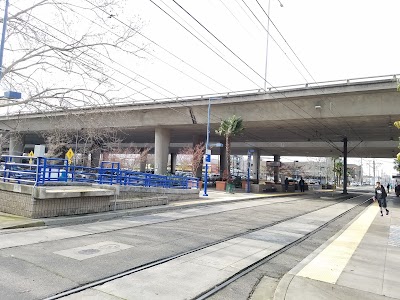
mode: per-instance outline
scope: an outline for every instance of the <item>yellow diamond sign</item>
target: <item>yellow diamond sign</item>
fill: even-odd
[[[72,158],[74,155],[74,153],[71,148],[67,151],[66,156],[68,159],[69,164],[73,163],[72,162]]]
[[[34,152],[33,151],[29,151],[31,152],[28,154],[29,157],[33,157],[34,156]],[[32,158],[29,159],[29,164],[33,164],[33,162]]]

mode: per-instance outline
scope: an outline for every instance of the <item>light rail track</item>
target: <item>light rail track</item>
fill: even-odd
[[[234,281],[245,275],[261,265],[298,244],[327,226],[333,222],[347,214],[356,208],[371,203],[371,196],[365,195],[361,195],[353,198],[336,201],[328,205],[288,217],[241,233],[233,235],[215,242],[206,244],[196,248],[154,261],[129,269],[120,273],[97,280],[91,282],[59,293],[43,299],[46,300],[53,300],[68,296],[106,283],[123,277],[135,273],[160,265],[178,258],[201,250],[242,236],[254,232],[271,227],[280,223],[291,220],[309,213],[317,211],[337,204],[342,202],[361,197],[361,202],[357,204],[353,207],[332,219],[304,236],[276,251],[240,271],[226,280],[221,282],[211,289],[206,291],[200,295],[199,295],[194,299],[206,299],[221,290]],[[288,200],[290,201],[280,203],[286,203],[300,200]]]

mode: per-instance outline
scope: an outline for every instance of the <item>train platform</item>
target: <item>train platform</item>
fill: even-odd
[[[376,202],[371,205],[345,228],[339,232],[316,250],[285,275],[279,282],[274,294],[263,294],[262,291],[272,290],[267,286],[271,282],[267,280],[261,281],[254,294],[252,300],[270,299],[281,300],[307,299],[311,300],[352,299],[400,299],[400,198],[391,195],[388,199],[389,214],[381,216],[379,208]]]

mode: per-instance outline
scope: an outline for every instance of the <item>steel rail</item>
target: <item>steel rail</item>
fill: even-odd
[[[174,255],[147,263],[107,277],[67,290],[43,299],[44,300],[55,300],[86,290],[129,275],[154,267],[192,253],[199,251],[208,247],[216,245],[244,235],[276,225],[293,219],[337,204],[361,196],[357,196],[352,198],[344,199],[340,201],[335,201],[332,204],[299,214],[252,229],[242,233],[236,234],[218,241],[204,245],[200,247]],[[214,294],[231,282],[251,271],[244,273],[240,276],[241,272],[245,272],[255,265],[268,258],[270,259],[275,256],[283,252],[303,240],[307,238],[312,234],[325,227],[332,222],[346,214],[355,208],[371,200],[370,196],[368,200],[364,201],[324,224],[302,238],[269,255],[265,258],[246,268],[242,271],[237,273],[225,281],[222,282],[212,289],[207,291],[200,295],[196,299],[205,299]]]
[[[373,202],[371,197],[363,202],[353,207],[332,219],[327,222],[314,230],[308,233],[302,237],[290,243],[278,250],[272,253],[238,272],[229,278],[223,281],[207,291],[196,297],[192,299],[196,300],[202,300],[206,299],[215,294],[226,287],[233,282],[254,270],[272,259],[299,244],[321,230],[360,206],[364,205],[369,202],[369,204]]]

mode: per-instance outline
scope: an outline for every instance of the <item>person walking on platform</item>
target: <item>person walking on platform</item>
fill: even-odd
[[[387,186],[387,193],[390,193],[390,183],[388,183]]]
[[[386,215],[390,214],[389,213],[389,211],[387,208],[387,204],[386,200],[387,194],[383,186],[380,182],[376,182],[375,193],[374,201],[375,200],[377,200],[380,208],[381,216],[383,216],[382,206],[386,211]]]
[[[285,188],[285,192],[288,192],[289,181],[287,177],[284,182]]]
[[[299,182],[300,191],[303,192],[305,191],[305,183],[302,177],[301,178]]]

